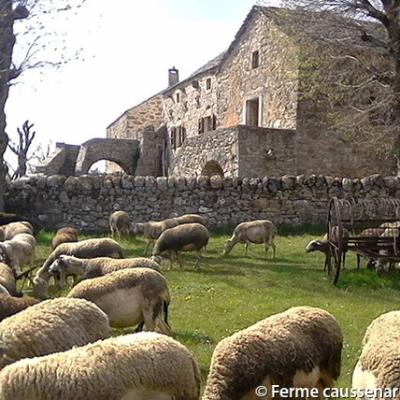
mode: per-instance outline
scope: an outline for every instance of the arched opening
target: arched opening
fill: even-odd
[[[213,160],[211,160],[206,163],[202,170],[201,175],[211,177],[216,175],[221,177],[223,178],[224,177],[224,173],[220,165],[217,161]]]
[[[89,169],[88,174],[94,175],[95,174],[108,174],[115,173],[124,174],[128,173],[126,172],[121,164],[111,160],[107,160],[103,159],[104,160],[99,160],[95,162],[91,165]]]

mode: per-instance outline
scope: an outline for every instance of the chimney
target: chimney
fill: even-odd
[[[178,83],[179,81],[179,70],[174,67],[173,67],[168,70],[168,85],[169,87],[174,85]]]

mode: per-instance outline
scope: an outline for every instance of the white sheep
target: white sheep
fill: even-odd
[[[42,299],[48,298],[48,282],[51,276],[52,276],[49,270],[50,265],[61,255],[72,255],[81,258],[109,257],[114,258],[123,258],[123,252],[121,246],[114,240],[107,238],[95,238],[73,243],[63,243],[56,248],[49,256],[41,268],[37,271],[33,281],[35,297]],[[61,281],[59,286],[64,287],[65,282]]]
[[[0,399],[5,400],[159,400],[199,400],[200,394],[201,375],[196,362],[187,348],[172,338],[152,332],[144,332],[111,338],[64,352],[33,359],[22,360],[0,371]]]
[[[0,322],[0,370],[9,364],[21,359],[45,355],[60,351],[64,351],[76,346],[81,346],[109,336],[109,322],[106,314],[94,304],[83,299],[59,298],[58,299],[48,300],[32,306]]]
[[[18,313],[27,308],[40,302],[38,300],[31,297],[26,296],[20,297],[13,297],[9,295],[5,294],[0,294],[0,321],[13,315]]]
[[[136,268],[150,268],[160,272],[160,267],[158,263],[148,258],[138,257],[140,258],[116,259],[108,257],[103,257],[88,259],[78,258],[73,256],[61,255],[49,266],[49,272],[53,274],[59,274],[62,281],[67,276],[73,275],[76,282],[81,279],[90,279],[123,269]]]
[[[121,328],[133,326],[139,324],[139,328],[144,323],[148,331],[157,328],[163,333],[172,334],[168,323],[168,308],[170,301],[170,296],[166,280],[161,274],[154,270],[147,268],[137,268],[117,271],[103,276],[83,281],[79,283],[69,292],[68,297],[73,298],[84,298],[94,303],[108,315],[111,327]],[[164,320],[162,317],[164,313]]]
[[[206,218],[197,214],[187,214],[174,218],[177,220],[178,224],[197,223],[199,223],[205,226],[207,226],[207,222]]]
[[[372,322],[367,329],[363,341],[363,345],[361,354],[353,373],[352,382],[352,388],[359,390],[382,388],[391,389],[397,389],[397,393],[394,397],[390,396],[386,398],[396,399],[400,399],[400,349],[399,345],[400,337],[400,311],[392,311],[381,315],[374,320]]]
[[[210,370],[202,400],[240,399],[255,399],[255,389],[259,386],[266,386],[270,395],[272,385],[277,385],[281,387],[315,388],[319,390],[330,387],[340,374],[343,338],[341,330],[335,318],[325,310],[309,307],[295,307],[283,312],[269,317],[219,342],[215,349],[212,357]]]
[[[171,253],[171,265],[174,257],[182,268],[182,263],[179,256],[179,252],[184,251],[195,251],[199,254],[195,264],[195,268],[197,266],[200,260],[201,250],[207,246],[210,235],[207,229],[204,225],[197,223],[186,223],[188,224],[179,225],[164,231],[157,240],[153,249],[152,256],[156,258],[167,252]]]
[[[17,222],[12,222],[1,227],[3,231],[4,239],[1,240],[9,240],[11,239],[18,234],[24,233],[34,235],[34,229],[31,223],[27,221],[21,221]]]
[[[28,265],[32,266],[34,261],[35,255],[36,241],[33,235],[26,233],[20,233],[15,235],[12,239],[0,242],[0,261],[10,265],[17,275],[21,274],[23,265]]]
[[[129,216],[127,212],[123,211],[115,211],[110,215],[109,220],[109,224],[111,232],[111,236],[114,237],[116,233],[118,237],[121,237],[121,235],[126,235],[126,237],[129,233]]]
[[[247,256],[248,247],[250,243],[259,244],[264,244],[266,254],[271,246],[273,250],[273,258],[275,258],[275,248],[274,239],[277,234],[277,228],[270,220],[256,220],[254,221],[239,223],[234,230],[232,237],[226,242],[223,253],[224,255],[228,254],[237,243],[241,243],[245,244],[245,256]]]

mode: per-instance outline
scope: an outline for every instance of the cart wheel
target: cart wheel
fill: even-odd
[[[342,266],[342,253],[338,251],[338,250],[335,246],[330,244],[330,254],[328,266],[328,277],[330,282],[334,285],[337,283],[339,278]]]
[[[327,223],[327,235],[329,244],[329,248],[330,268],[328,268],[328,275],[329,279],[333,284],[337,283],[339,277],[342,264],[344,244],[343,233],[343,228],[340,209],[340,205],[338,199],[335,197],[329,201]]]

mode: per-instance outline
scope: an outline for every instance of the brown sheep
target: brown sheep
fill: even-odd
[[[4,294],[0,294],[0,321],[13,315],[35,304],[39,303],[39,300],[31,297],[14,297]]]
[[[153,249],[152,257],[160,257],[163,253],[168,252],[176,259],[182,268],[182,263],[179,257],[179,251],[196,251],[198,254],[198,258],[194,266],[197,267],[201,256],[200,251],[207,246],[210,236],[207,228],[203,225],[196,223],[184,224],[165,230],[157,240]],[[173,260],[171,256],[171,265]]]
[[[53,250],[61,244],[64,243],[77,242],[78,240],[78,230],[72,227],[65,227],[58,229],[55,235],[52,240],[52,246]]]

